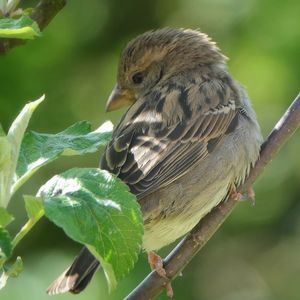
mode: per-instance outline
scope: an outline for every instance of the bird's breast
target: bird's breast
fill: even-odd
[[[255,127],[251,126],[248,121],[243,119],[239,124],[237,129],[223,138],[211,155],[209,155],[196,166],[186,174],[167,186],[162,188],[140,200],[141,207],[143,212],[145,232],[144,235],[143,246],[146,251],[157,250],[171,243],[191,230],[198,222],[202,218],[208,213],[225,198],[231,185],[243,181],[251,166],[258,158],[261,138],[260,134]]]

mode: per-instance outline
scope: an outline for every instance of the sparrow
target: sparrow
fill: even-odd
[[[139,35],[127,45],[121,54],[118,68],[117,83],[108,99],[106,110],[111,111],[126,106],[130,106],[116,127],[101,159],[100,167],[116,175],[126,183],[139,202],[143,216],[144,226],[143,249],[149,253],[150,264],[164,277],[164,271],[161,260],[153,252],[173,242],[187,233],[207,214],[222,201],[226,200],[237,185],[243,182],[249,171],[258,158],[262,137],[256,117],[244,88],[229,74],[226,64],[227,59],[216,45],[207,35],[196,30],[164,28]],[[68,291],[78,294],[86,287],[100,264],[84,246],[72,265],[48,288],[48,294],[56,294]]]

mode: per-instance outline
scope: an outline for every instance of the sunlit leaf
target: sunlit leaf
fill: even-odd
[[[30,17],[26,16],[22,16],[16,19],[14,18],[4,18],[0,19],[0,37],[3,38],[8,38],[29,39],[33,39],[36,37],[41,36],[41,32],[36,22],[31,19]]]
[[[40,216],[44,214],[44,211],[43,204],[40,198],[29,195],[24,195],[25,206],[28,217],[30,219],[36,220],[40,218]]]
[[[141,248],[142,241],[143,225],[142,217],[139,206],[134,195],[130,193],[128,187],[119,179],[106,171],[94,168],[89,168],[83,169],[75,168],[55,176],[51,179],[40,189],[39,194],[44,199],[45,215],[57,225],[63,228],[67,235],[76,241],[86,245],[102,264],[110,288],[114,288],[118,280],[124,276],[133,266],[137,259],[138,254]]]
[[[16,186],[20,185],[36,172],[41,167],[53,161],[63,155],[69,156],[95,152],[101,145],[105,145],[110,140],[113,126],[111,122],[107,122],[94,131],[91,131],[91,126],[87,121],[82,121],[74,124],[60,133],[54,134],[45,134],[32,131],[28,132],[25,136],[20,151],[19,159],[16,172],[17,178],[15,184]]]
[[[27,127],[32,114],[38,105],[44,100],[44,96],[35,101],[26,104],[22,110],[12,124],[7,135],[7,139],[11,146],[10,163],[5,165],[0,174],[0,207],[6,207],[12,195],[15,191],[12,186],[14,182],[15,169],[16,169],[19,153],[20,148],[24,133]]]
[[[0,208],[0,227],[5,227],[11,222],[15,219],[14,218],[5,208],[1,207]]]
[[[10,164],[11,160],[11,145],[9,142],[7,137],[2,128],[1,123],[0,125],[0,172],[6,165]]]

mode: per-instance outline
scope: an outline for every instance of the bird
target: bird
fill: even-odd
[[[125,107],[129,107],[114,130],[112,137],[101,158],[100,167],[114,174],[126,183],[140,205],[143,216],[144,227],[143,248],[149,255],[150,264],[161,276],[165,275],[162,262],[155,252],[186,234],[206,215],[216,206],[230,196],[237,194],[235,187],[242,183],[258,158],[262,139],[261,131],[256,116],[244,87],[231,76],[227,67],[227,58],[213,41],[204,33],[198,30],[179,28],[163,28],[145,32],[129,42],[121,53],[117,73],[117,81],[107,101],[106,110],[110,111]],[[48,294],[56,294],[66,292],[78,293],[85,289],[100,264],[85,246],[69,268],[58,277],[47,290]]]

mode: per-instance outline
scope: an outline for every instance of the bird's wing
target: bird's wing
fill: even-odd
[[[117,175],[129,186],[132,192],[141,198],[158,189],[169,184],[183,175],[209,155],[224,135],[234,129],[238,121],[239,97],[230,84],[220,80],[210,80],[199,84],[191,83],[186,87],[174,84],[165,87],[159,91],[154,91],[143,99],[139,99],[126,113],[113,134],[113,138],[107,147],[101,161],[101,167]]]

